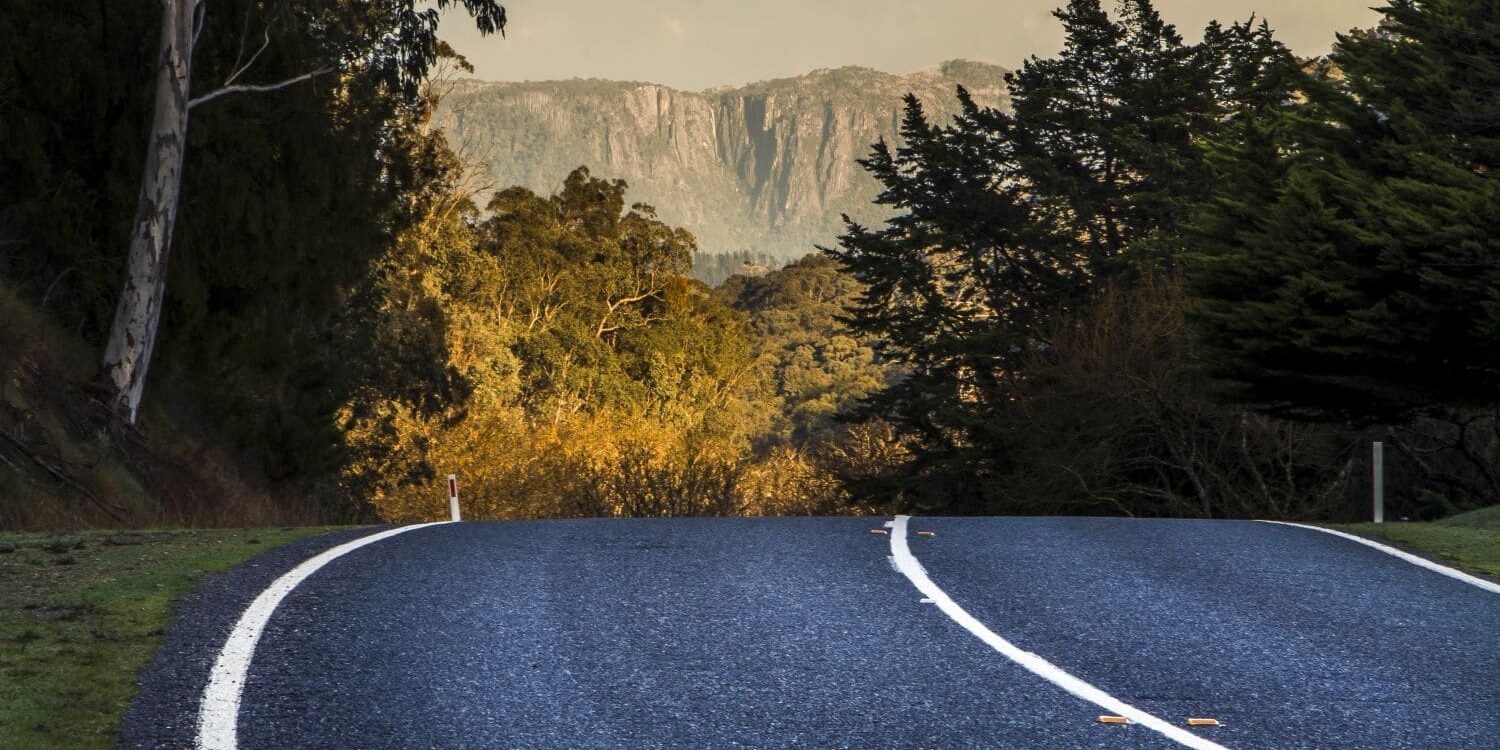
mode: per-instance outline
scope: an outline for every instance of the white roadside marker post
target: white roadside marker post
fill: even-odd
[[[1384,522],[1383,481],[1383,441],[1374,441],[1372,449],[1373,522],[1379,524]]]
[[[461,521],[461,517],[458,496],[457,483],[455,474],[451,474],[447,477],[449,497],[449,502],[451,521],[456,522]]]

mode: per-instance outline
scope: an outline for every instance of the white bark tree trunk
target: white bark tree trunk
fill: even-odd
[[[172,238],[184,164],[188,123],[191,64],[201,0],[162,0],[162,23],[153,117],[137,210],[131,232],[124,284],[104,353],[102,369],[113,389],[109,405],[135,424],[147,372],[156,341],[166,286],[167,257]]]

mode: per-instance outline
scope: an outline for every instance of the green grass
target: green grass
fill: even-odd
[[[329,530],[325,528],[151,531],[104,531],[0,534],[0,748],[109,748],[114,745],[123,713],[136,692],[136,675],[150,662],[170,621],[175,603],[207,573],[223,570],[262,551]]]
[[[1500,504],[1456,515],[1436,522],[1437,525],[1445,526],[1478,528],[1496,530],[1500,530]]]
[[[1339,528],[1369,536],[1380,537],[1404,546],[1442,558],[1457,568],[1500,579],[1500,505],[1461,514],[1437,521],[1421,523],[1401,522],[1378,524],[1358,524],[1340,525]]]

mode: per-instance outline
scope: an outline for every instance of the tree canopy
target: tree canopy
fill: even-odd
[[[855,331],[872,337],[879,352],[910,373],[869,400],[866,414],[885,418],[918,437],[921,447],[912,464],[890,478],[890,485],[920,496],[947,497],[959,507],[987,508],[986,492],[1010,466],[1008,419],[1023,361],[1048,350],[1055,320],[1086,307],[1114,282],[1175,270],[1181,224],[1210,188],[1208,167],[1197,142],[1226,125],[1231,113],[1266,96],[1291,56],[1264,25],[1209,26],[1202,44],[1190,45],[1143,0],[1123,1],[1113,17],[1095,0],[1075,0],[1055,14],[1064,26],[1066,45],[1055,59],[1031,59],[1011,77],[1013,112],[976,107],[960,89],[964,113],[946,126],[930,124],[916,99],[908,99],[898,149],[879,142],[863,164],[886,187],[878,201],[901,212],[876,230],[850,223],[839,248],[828,250],[865,288],[850,318]]]
[[[388,255],[371,281],[373,345],[403,364],[396,373],[428,372],[413,384],[442,384],[435,392],[396,385],[369,388],[345,408],[357,457],[347,475],[388,518],[419,517],[433,510],[430,480],[440,468],[469,476],[469,497],[479,513],[507,516],[729,512],[736,501],[730,480],[755,422],[753,362],[747,322],[688,276],[695,242],[690,233],[662,224],[648,205],[626,207],[624,182],[598,179],[581,167],[565,178],[561,191],[545,198],[520,187],[501,190],[488,203],[488,219],[465,197],[439,191]],[[611,473],[622,465],[637,472],[627,478]],[[680,492],[671,496],[652,483],[666,483]]]
[[[1493,95],[1500,83],[1500,9],[1492,3],[1462,0],[1398,1],[1383,9],[1387,19],[1373,32],[1341,36],[1329,61],[1297,79],[1297,96],[1281,104],[1245,109],[1235,127],[1209,143],[1221,188],[1200,212],[1192,238],[1197,251],[1189,279],[1198,300],[1197,320],[1216,373],[1235,385],[1235,395],[1269,412],[1311,419],[1395,423],[1456,408],[1490,405],[1500,367],[1500,309],[1496,305],[1500,279],[1500,184],[1495,177],[1500,109]]]

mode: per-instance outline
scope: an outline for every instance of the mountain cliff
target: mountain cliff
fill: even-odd
[[[856,162],[879,137],[895,142],[905,93],[915,93],[931,115],[945,120],[958,110],[954,87],[963,84],[980,104],[1008,106],[1003,68],[986,63],[955,61],[904,76],[855,67],[814,71],[802,76],[689,93],[650,83],[589,80],[510,83],[463,81],[445,98],[438,119],[469,155],[485,163],[496,186],[522,185],[540,193],[554,192],[571,169],[586,164],[597,177],[623,178],[632,186],[627,198],[655,205],[664,221],[693,230],[704,253],[748,251],[791,259],[812,252],[814,243],[830,244],[842,230],[841,213],[868,223],[884,215],[872,202],[880,187]]]

